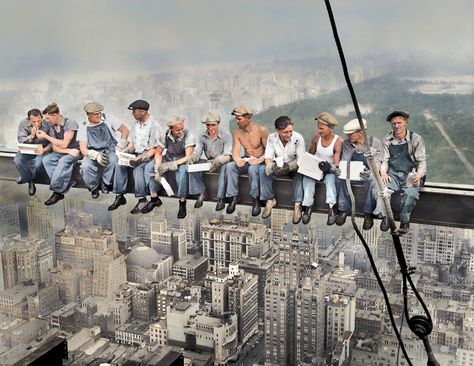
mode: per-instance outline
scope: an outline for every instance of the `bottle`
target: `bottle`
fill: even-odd
[[[408,187],[412,187],[415,185],[413,184],[417,176],[416,170],[414,167],[413,169],[407,176],[406,186]]]

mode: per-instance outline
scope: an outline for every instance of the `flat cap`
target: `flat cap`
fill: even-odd
[[[128,110],[139,109],[147,111],[148,111],[150,106],[149,103],[144,100],[137,100],[133,102],[128,106]]]
[[[403,117],[407,119],[409,118],[409,114],[407,112],[400,110],[395,110],[389,114],[386,118],[386,121],[390,122],[394,117],[398,117],[399,116]]]
[[[231,114],[232,115],[238,116],[247,115],[253,115],[253,111],[250,107],[246,106],[238,106],[234,108]]]
[[[215,124],[220,123],[221,119],[219,114],[217,113],[209,112],[201,118],[201,122],[204,124]]]
[[[101,112],[105,109],[104,108],[100,103],[93,101],[88,103],[84,106],[84,111],[87,113],[96,113]]]
[[[167,122],[167,126],[170,127],[171,127],[184,123],[185,119],[184,117],[178,116],[174,116]]]
[[[357,131],[360,131],[361,129],[360,124],[358,119],[353,119],[344,125],[343,129],[343,133],[347,135],[349,135]],[[362,123],[363,121],[364,128],[367,128],[367,121],[364,119],[362,119]]]
[[[337,119],[334,116],[327,112],[323,112],[316,116],[315,120],[316,120],[331,127],[333,127],[337,125],[338,123]]]

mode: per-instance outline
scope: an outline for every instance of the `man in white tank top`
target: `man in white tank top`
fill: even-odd
[[[339,164],[341,151],[343,140],[339,136],[335,135],[333,129],[338,123],[337,119],[329,113],[323,112],[315,118],[318,131],[313,136],[310,148],[309,153],[314,154],[323,160],[331,164],[331,170],[325,174],[324,180],[326,187],[326,203],[329,205],[327,225],[334,225],[336,218],[336,212],[334,207],[337,201],[336,180],[336,175],[340,175]],[[311,216],[312,206],[314,202],[314,197],[316,184],[316,180],[304,175],[303,180],[304,199],[302,204],[303,206],[303,215],[302,220],[303,224],[309,223]]]

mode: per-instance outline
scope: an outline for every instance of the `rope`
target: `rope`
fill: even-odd
[[[439,364],[435,358],[428,340],[428,336],[431,332],[432,328],[432,320],[427,307],[416,288],[411,278],[403,252],[399,236],[394,234],[396,227],[390,203],[390,197],[384,195],[383,199],[386,210],[386,214],[390,224],[394,244],[402,276],[403,282],[404,314],[411,330],[423,341],[428,358],[427,366],[438,366]],[[366,251],[374,273],[383,294],[385,302],[392,326],[404,356],[409,365],[412,365],[404,344],[395,322],[386,290],[380,277],[374,260],[369,247],[362,235],[355,221],[355,200],[350,183],[350,164],[347,164],[346,184],[351,201],[351,219],[354,230],[361,241]],[[341,62],[346,83],[348,87],[360,127],[364,137],[364,146],[366,151],[370,151],[367,132],[364,126],[356,96],[350,78],[341,43],[338,35],[337,28],[329,0],[325,0],[326,5],[334,37]],[[427,317],[418,315],[410,318],[409,314],[407,301],[408,297],[407,280],[410,285],[416,297],[422,306]],[[384,185],[374,163],[372,154],[369,154],[366,158],[373,177],[375,177],[380,192]]]

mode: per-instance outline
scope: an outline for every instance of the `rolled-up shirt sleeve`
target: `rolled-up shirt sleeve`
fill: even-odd
[[[84,122],[79,125],[78,131],[76,136],[76,140],[79,141],[87,142],[87,129],[86,122]]]
[[[299,136],[296,145],[296,158],[298,158],[304,154],[306,150],[305,149],[305,142],[303,137],[301,136],[300,138]]]
[[[186,137],[185,144],[185,148],[193,146],[196,146],[196,140],[193,134],[189,133],[188,134]]]
[[[390,154],[389,150],[390,140],[389,140],[386,138],[385,138],[382,143],[382,158],[381,167],[380,169],[382,173],[387,173],[388,171],[388,162],[390,158]]]
[[[413,139],[414,155],[415,162],[417,165],[417,173],[421,175],[421,176],[425,176],[427,167],[426,162],[426,151],[425,144],[423,139],[420,135],[416,135],[416,138]]]
[[[264,156],[265,159],[275,160],[274,138],[272,134],[271,133],[267,138]]]
[[[223,155],[232,155],[233,141],[232,134],[231,136],[230,132],[226,132],[224,135],[224,138]]]
[[[196,140],[196,144],[195,146],[194,153],[201,157],[203,150],[203,136],[201,135],[199,135]]]

